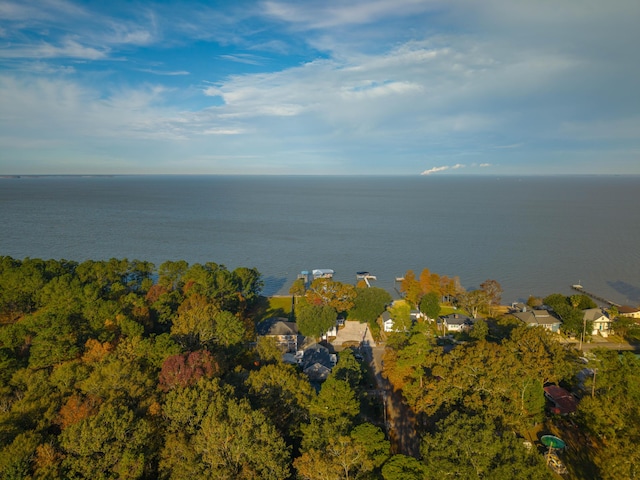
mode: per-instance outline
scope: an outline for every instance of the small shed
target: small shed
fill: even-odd
[[[566,415],[575,412],[577,409],[577,402],[574,396],[562,387],[555,385],[549,385],[544,387],[544,395],[554,406],[551,412],[561,415]]]

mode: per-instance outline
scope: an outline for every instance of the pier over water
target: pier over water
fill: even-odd
[[[620,307],[621,305],[599,296],[595,294],[585,290],[583,286],[579,283],[571,286],[571,288],[598,301],[609,305],[613,307]]]

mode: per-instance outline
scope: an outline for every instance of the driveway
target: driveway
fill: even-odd
[[[376,344],[368,328],[367,324],[354,321],[346,321],[344,327],[340,328],[336,337],[331,343],[336,347],[340,348],[345,343],[354,343],[375,346]]]

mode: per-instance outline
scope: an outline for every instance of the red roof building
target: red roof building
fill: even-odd
[[[577,408],[577,403],[575,398],[566,390],[556,385],[551,385],[544,387],[544,395],[554,406],[553,413],[564,415],[575,412]]]

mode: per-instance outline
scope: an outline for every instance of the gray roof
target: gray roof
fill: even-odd
[[[588,321],[594,321],[599,319],[604,316],[608,320],[610,319],[609,318],[603,310],[599,308],[590,308],[592,309],[587,309],[583,310],[583,318]]]
[[[512,314],[522,321],[527,324],[534,325],[548,325],[561,324],[560,320],[552,315],[549,311],[545,310],[530,310],[523,312],[517,312]]]
[[[474,323],[474,319],[465,315],[458,313],[453,313],[448,315],[439,317],[449,325],[461,325],[466,324],[471,325]]]
[[[331,372],[331,369],[319,363],[314,363],[303,370],[303,373],[307,375],[311,381],[315,381],[317,382],[326,380],[326,379]]]
[[[325,366],[330,369],[332,365],[330,354],[328,349],[317,343],[305,349],[303,355],[301,363],[302,370],[306,370],[310,366],[317,363]]]
[[[284,335],[299,335],[298,328],[296,322],[288,322],[286,318],[273,318],[267,319],[259,323],[256,328],[258,335],[264,336],[271,335],[269,336]]]

